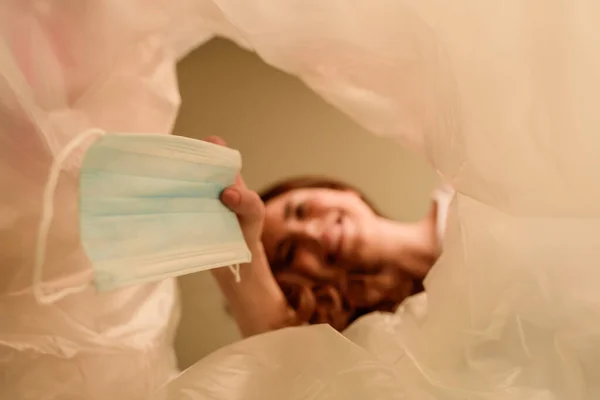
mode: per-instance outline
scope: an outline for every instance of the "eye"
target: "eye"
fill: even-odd
[[[336,262],[336,255],[334,254],[326,254],[325,259],[326,264],[330,265],[330,266],[335,264]]]
[[[301,219],[305,218],[306,214],[306,208],[303,202],[302,204],[298,204],[295,209],[295,216],[297,219]]]
[[[288,265],[292,264],[296,255],[296,244],[294,243],[290,243],[287,248],[284,254],[284,262],[287,266]]]

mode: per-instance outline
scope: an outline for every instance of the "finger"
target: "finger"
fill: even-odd
[[[227,146],[227,143],[221,138],[217,136],[210,136],[205,139],[205,141],[222,146]]]
[[[234,211],[236,211],[239,206],[241,202],[241,193],[239,189],[235,186],[231,186],[226,188],[221,195],[221,201],[228,207]]]
[[[235,178],[235,182],[234,185],[244,189],[247,189],[247,187],[243,179],[242,175],[238,173]]]
[[[240,217],[248,221],[261,220],[263,216],[264,205],[256,192],[245,190],[235,186],[232,186],[225,189],[221,197],[222,202]]]

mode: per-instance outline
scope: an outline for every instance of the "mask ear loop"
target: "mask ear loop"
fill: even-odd
[[[239,263],[234,266],[230,266],[228,267],[232,273],[235,277],[235,282],[237,283],[241,282],[240,267]]]
[[[51,294],[46,294],[42,289],[42,271],[46,260],[47,246],[47,241],[51,225],[54,215],[54,200],[56,189],[60,176],[62,166],[71,153],[82,145],[85,140],[93,136],[103,136],[105,131],[98,129],[90,129],[73,138],[61,151],[53,161],[51,165],[47,181],[44,188],[40,224],[38,229],[35,247],[35,257],[33,269],[33,283],[32,287],[34,296],[39,304],[50,304],[68,295],[81,292],[89,287],[89,283],[75,287],[67,288]]]

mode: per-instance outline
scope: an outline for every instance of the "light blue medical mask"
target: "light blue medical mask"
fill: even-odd
[[[68,154],[90,136],[100,136],[85,153],[80,173],[79,202],[80,228],[82,244],[92,263],[96,288],[101,291],[177,276],[214,268],[250,262],[251,254],[245,242],[236,215],[223,205],[219,198],[223,189],[233,183],[241,168],[241,157],[238,151],[202,141],[168,135],[140,134],[115,134],[94,130],[83,135],[75,143],[71,143],[55,161],[59,165],[58,172],[51,173],[45,194],[43,216],[38,237],[38,251],[34,273],[34,290],[39,301],[48,302],[85,288],[69,288],[58,294],[46,295],[40,290],[41,272],[45,255],[45,245],[53,209],[52,200],[61,165]]]

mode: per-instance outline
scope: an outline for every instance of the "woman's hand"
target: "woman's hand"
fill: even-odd
[[[246,242],[249,247],[253,249],[260,245],[265,213],[264,205],[260,197],[255,191],[249,190],[245,184],[241,175],[238,175],[233,185],[225,189],[221,196],[221,201],[237,215]],[[219,145],[226,146],[225,141],[218,137],[209,137],[206,141]]]
[[[221,202],[236,214],[246,242],[255,257],[257,251],[263,251],[262,246],[261,237],[264,224],[265,208],[260,196],[254,191],[248,189],[242,178],[241,174],[238,174],[233,185],[225,188],[221,195]],[[227,146],[225,141],[218,137],[213,136],[206,139],[207,142],[223,146]]]
[[[274,278],[267,260],[261,240],[265,212],[264,205],[257,193],[248,189],[244,183],[242,177],[238,175],[234,184],[224,190],[221,196],[221,201],[237,215],[246,242],[252,254],[252,263],[241,265],[240,271],[241,282],[237,283],[228,269],[220,268],[211,270],[229,304],[233,315],[241,332],[246,337],[295,324],[295,314],[289,307],[286,299]],[[217,137],[210,137],[207,141],[216,144],[226,146],[225,141]]]

